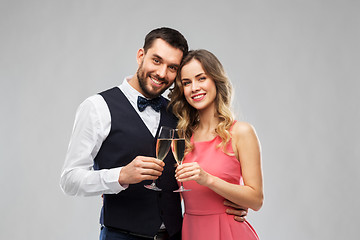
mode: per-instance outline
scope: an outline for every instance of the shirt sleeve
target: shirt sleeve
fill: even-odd
[[[121,167],[110,169],[94,170],[94,160],[100,148],[102,143],[110,132],[111,120],[110,114],[106,103],[100,95],[94,95],[83,102],[79,107],[76,113],[74,125],[67,152],[60,180],[60,185],[65,194],[76,196],[93,196],[105,194],[115,194],[127,188],[127,186],[121,186],[118,181],[119,175],[122,168]]]

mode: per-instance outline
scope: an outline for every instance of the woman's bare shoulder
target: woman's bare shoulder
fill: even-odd
[[[233,137],[238,138],[242,138],[250,135],[254,135],[255,134],[255,130],[253,126],[250,123],[242,121],[237,121],[234,125],[232,129],[232,133]]]

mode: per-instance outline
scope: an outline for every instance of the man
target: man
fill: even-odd
[[[188,52],[187,42],[183,35],[174,29],[166,28],[157,28],[148,33],[145,39],[144,47],[138,50],[137,55],[138,69],[136,74],[126,78],[121,85],[90,97],[81,104],[77,112],[74,126],[61,178],[61,187],[66,194],[80,196],[103,195],[104,200],[101,217],[102,228],[100,238],[105,240],[118,239],[155,239],[177,239],[181,239],[181,229],[182,219],[179,194],[173,192],[178,186],[174,177],[175,161],[171,153],[162,161],[154,158],[156,138],[159,126],[165,125],[175,129],[177,121],[173,115],[166,107],[168,101],[160,95],[173,84],[182,59]],[[151,180],[157,180],[156,184],[161,188],[161,192],[146,189],[143,185],[151,183]],[[229,209],[234,214],[242,220],[243,210]]]

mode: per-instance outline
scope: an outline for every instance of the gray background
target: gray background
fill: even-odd
[[[250,211],[248,218],[262,239],[270,240],[335,239],[356,239],[358,234],[360,154],[359,105],[360,1],[336,0],[212,1],[183,1],[59,0],[0,0],[0,77],[1,81],[0,168],[1,195],[0,200],[0,239],[98,239],[98,219],[101,197],[80,198],[65,196],[59,186],[59,178],[72,128],[76,108],[88,96],[119,84],[125,76],[136,72],[136,52],[142,45],[145,34],[155,27],[168,26],[178,29],[187,37],[191,48],[205,48],[218,55],[232,81],[236,92],[233,103],[238,119],[248,121],[255,126],[262,144],[265,197],[264,207],[258,212]]]

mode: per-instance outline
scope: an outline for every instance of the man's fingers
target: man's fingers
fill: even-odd
[[[242,217],[234,216],[234,220],[238,221],[239,222],[243,222],[247,219],[244,217]]]
[[[236,205],[235,204],[227,200],[225,200],[224,203],[225,206],[234,207],[235,209]]]
[[[156,180],[160,177],[159,176],[149,175],[143,175],[142,179],[141,180],[141,181],[148,180]]]
[[[142,157],[138,157],[134,162],[134,167],[141,169],[141,174],[158,175],[160,174],[156,173],[152,172],[154,171],[149,171],[147,170],[152,170],[160,172],[164,171],[163,170],[164,164],[165,166],[164,162],[155,158],[150,157],[146,157],[140,156]]]
[[[235,204],[228,200],[225,200],[224,203],[225,206],[231,207],[237,209],[246,210],[246,208],[239,205]]]
[[[164,165],[165,167],[165,163],[162,161],[158,159],[151,157],[141,157],[142,162],[146,163],[144,162],[150,163],[154,163],[163,167]]]
[[[132,162],[122,168],[119,176],[119,180],[118,180],[120,184],[133,184],[138,183],[144,180],[156,180],[162,173],[164,165],[165,165],[163,161],[157,159],[152,157],[137,156]]]
[[[240,216],[238,217],[243,217],[247,215],[247,212],[244,210],[228,209],[226,209],[226,213],[233,215]]]
[[[161,170],[147,169],[143,169],[141,174],[143,175],[147,175],[159,177],[162,173],[162,171]]]
[[[145,170],[154,170],[162,172],[163,171],[163,167],[162,166],[157,164],[158,163],[150,162],[143,162],[140,167],[144,169]]]
[[[234,215],[234,219],[239,222],[244,222],[246,219],[247,212],[244,210],[227,209],[226,212],[227,214]]]

